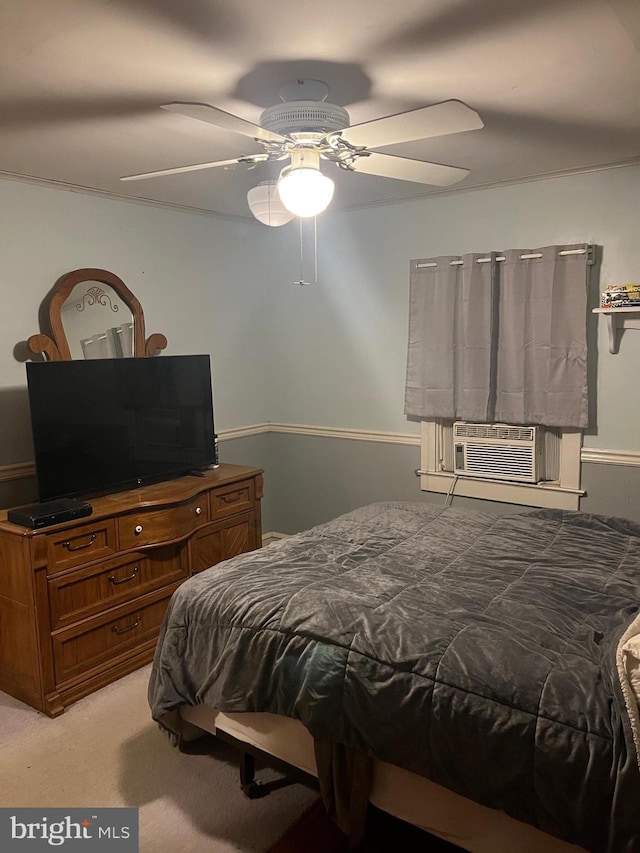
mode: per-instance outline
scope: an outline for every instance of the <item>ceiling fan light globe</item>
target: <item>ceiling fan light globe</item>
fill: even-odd
[[[263,224],[273,227],[277,227],[286,224],[292,220],[295,214],[286,209],[280,198],[276,181],[264,181],[248,191],[247,196],[248,205],[254,217]]]
[[[286,209],[295,215],[304,218],[314,216],[324,211],[328,206],[333,196],[334,190],[334,182],[316,168],[299,168],[291,170],[280,178],[278,185],[280,197]]]

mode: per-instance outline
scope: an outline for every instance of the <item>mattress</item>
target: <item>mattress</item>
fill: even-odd
[[[421,828],[472,853],[585,853],[583,848],[569,844],[516,820],[499,811],[482,806],[418,775],[383,761],[376,761],[374,765],[370,803],[384,811]],[[277,758],[313,776],[317,775],[312,736],[298,721],[270,713],[224,713],[199,704],[180,708],[180,718],[199,729],[215,734],[219,731]]]

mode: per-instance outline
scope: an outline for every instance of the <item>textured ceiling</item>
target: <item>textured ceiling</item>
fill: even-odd
[[[35,178],[247,218],[246,190],[272,174],[273,165],[207,170],[131,183],[119,182],[119,176],[233,157],[261,150],[252,139],[159,109],[160,103],[200,100],[257,123],[262,109],[277,102],[280,85],[294,79],[321,79],[329,85],[329,100],[347,108],[353,124],[450,99],[459,99],[480,113],[485,125],[483,129],[388,147],[388,153],[468,168],[471,174],[451,190],[640,161],[640,3],[636,0],[385,0],[328,0],[318,3],[283,0],[59,0],[0,0],[0,174]],[[326,164],[337,185],[332,208],[349,208],[421,196],[440,188],[345,172]]]

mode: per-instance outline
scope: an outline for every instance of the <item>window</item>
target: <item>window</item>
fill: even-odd
[[[423,259],[411,262],[411,277],[405,413],[422,421],[421,489],[524,505],[579,509],[582,430],[588,426],[587,349],[586,331],[589,278],[594,246],[570,245]]]

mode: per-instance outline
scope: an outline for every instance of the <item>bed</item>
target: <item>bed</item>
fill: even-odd
[[[149,683],[150,711],[176,746],[199,730],[225,732],[326,780],[337,767],[325,764],[326,744],[365,760],[369,801],[475,853],[630,853],[640,850],[640,788],[638,695],[640,642],[640,527],[629,520],[554,510],[538,510],[495,516],[418,502],[386,502],[363,507],[312,529],[211,568],[182,585],[174,594],[160,636]]]

